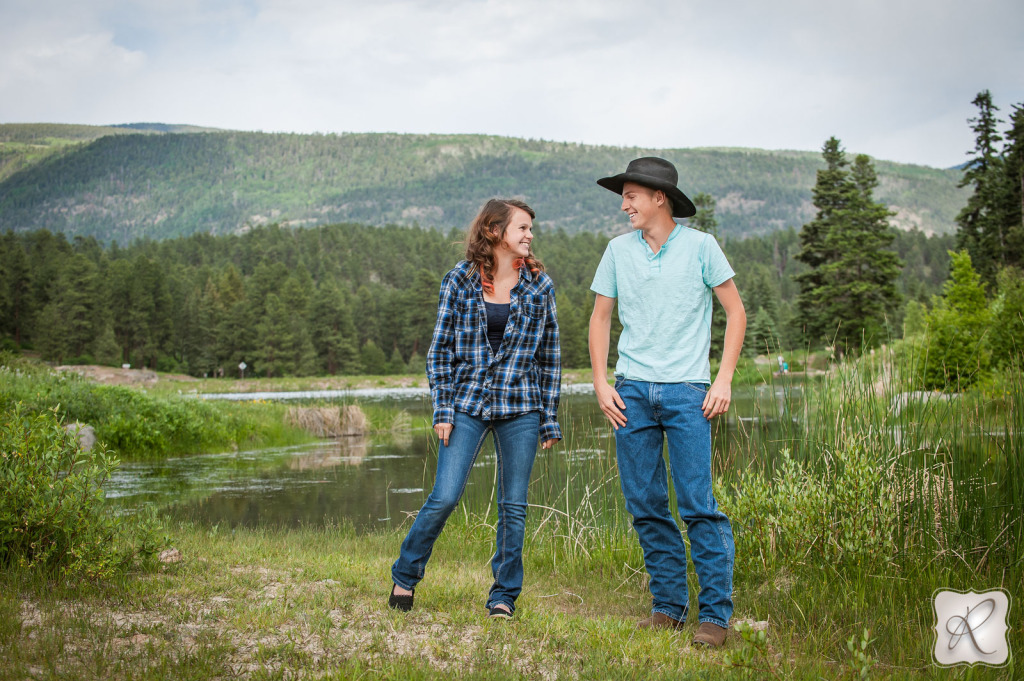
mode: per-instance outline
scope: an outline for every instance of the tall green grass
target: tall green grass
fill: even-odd
[[[74,374],[53,371],[44,366],[14,358],[8,354],[0,356],[0,413],[10,413],[18,403],[27,413],[41,413],[56,409],[57,416],[65,423],[80,422],[93,426],[98,439],[124,459],[151,458],[224,449],[297,444],[311,439],[301,430],[287,426],[284,421],[285,405],[273,403],[210,403],[183,396],[153,396],[140,389],[95,384]]]

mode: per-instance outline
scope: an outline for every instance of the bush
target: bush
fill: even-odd
[[[730,493],[720,489],[715,492],[729,516],[733,518],[737,545],[737,556],[769,566],[780,560],[784,562],[802,562],[811,555],[826,564],[884,565],[895,557],[897,517],[893,488],[885,478],[886,466],[873,459],[862,446],[853,446],[838,451],[823,471],[812,471],[810,466],[795,461],[787,450],[783,451],[779,469],[770,477],[759,471],[745,473]]]
[[[150,558],[159,550],[158,527],[152,515],[117,517],[105,501],[102,486],[118,465],[118,461],[100,442],[89,452],[82,451],[73,435],[64,429],[55,409],[33,415],[24,414],[21,405],[4,410],[0,436],[0,566],[18,565],[32,569],[55,569],[65,574],[99,578],[125,571],[138,561]]]
[[[9,410],[20,403],[23,413],[42,413],[57,408],[57,417],[68,422],[77,421],[94,426],[97,437],[118,455],[128,458],[147,458],[269,443],[290,444],[307,439],[302,431],[286,428],[281,419],[284,409],[282,405],[213,404],[191,398],[176,396],[161,397],[123,386],[97,385],[73,373],[51,371],[45,367],[0,352],[0,411]]]
[[[951,274],[944,286],[944,295],[935,301],[933,309],[926,317],[926,345],[919,385],[925,389],[964,390],[984,375],[989,366],[991,355],[986,342],[991,320],[985,296],[985,286],[973,268],[968,252],[951,253]]]

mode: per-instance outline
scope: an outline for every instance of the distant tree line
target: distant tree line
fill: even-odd
[[[339,224],[308,229],[265,226],[240,235],[218,236],[203,234],[161,241],[141,240],[125,247],[81,237],[70,239],[44,230],[0,235],[0,346],[33,351],[52,362],[122,364],[198,375],[237,375],[239,362],[247,363],[246,374],[262,376],[422,372],[425,352],[433,329],[440,277],[462,257],[461,234],[406,227]],[[798,278],[809,267],[798,259],[801,235],[791,228],[770,235],[723,242],[752,321],[746,349],[754,355],[771,346],[802,347],[805,341],[797,312]],[[541,231],[533,243],[556,284],[564,364],[569,367],[587,367],[587,326],[594,298],[588,289],[608,238],[598,234]],[[948,271],[953,236],[928,237],[919,232],[896,232],[890,248],[905,265],[894,283],[903,300],[926,302],[940,291]],[[714,226],[714,200],[701,196],[702,215],[695,225],[706,230]],[[895,311],[895,329],[901,320],[902,308]]]

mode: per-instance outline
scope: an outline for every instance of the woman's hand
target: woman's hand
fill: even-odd
[[[439,423],[432,426],[438,436],[440,441],[446,446],[448,446],[449,438],[453,428],[453,423]]]
[[[555,445],[561,438],[553,438],[543,442],[541,445],[541,449],[549,449]]]

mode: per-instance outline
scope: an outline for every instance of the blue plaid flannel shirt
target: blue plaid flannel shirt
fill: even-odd
[[[544,272],[532,273],[524,266],[520,271],[520,280],[512,290],[509,318],[498,353],[492,353],[486,334],[486,314],[480,276],[467,261],[462,261],[445,275],[440,289],[437,319],[426,359],[434,411],[432,423],[453,423],[455,410],[487,420],[503,419],[533,411],[541,412],[540,441],[562,438],[557,418],[560,390],[560,349],[553,281]]]

